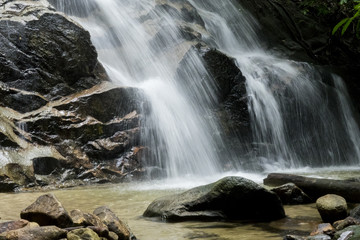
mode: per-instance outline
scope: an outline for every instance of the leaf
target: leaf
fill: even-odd
[[[344,22],[347,22],[349,18],[346,18],[342,20],[333,28],[332,35],[334,35],[337,30],[344,24],[346,23]]]
[[[346,21],[346,22],[342,29],[341,34],[342,35],[345,33],[352,21],[353,21],[354,17],[350,18]]]

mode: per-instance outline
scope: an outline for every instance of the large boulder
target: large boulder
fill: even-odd
[[[284,209],[280,200],[275,193],[269,191],[255,183],[247,179],[239,177],[226,177],[214,183],[194,188],[182,193],[163,197],[156,200],[151,203],[143,214],[146,217],[158,217],[166,221],[208,220],[244,220],[269,221],[285,217]]]
[[[347,204],[346,200],[342,197],[334,194],[329,194],[319,198],[316,202],[316,206],[321,216],[322,220],[326,223],[332,223],[338,220],[339,220],[343,219],[347,217]]]
[[[100,240],[100,237],[92,230],[88,228],[83,228],[79,229],[76,229],[71,231],[67,233],[67,239],[70,240]]]
[[[60,202],[56,198],[53,194],[46,194],[41,196],[32,204],[23,210],[22,210],[20,215],[22,219],[25,219],[37,223],[41,226],[45,226],[54,225],[61,227],[71,227],[73,223],[71,218]]]

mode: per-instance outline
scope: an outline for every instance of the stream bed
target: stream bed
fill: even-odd
[[[294,206],[285,206],[286,218],[281,220],[265,223],[223,222],[193,222],[167,223],[154,219],[149,219],[142,217],[142,214],[150,203],[155,199],[165,195],[182,192],[187,189],[181,188],[172,188],[172,186],[163,186],[148,182],[146,183],[125,183],[114,185],[99,185],[87,187],[80,187],[50,191],[55,194],[59,200],[69,212],[74,209],[79,209],[85,212],[91,212],[99,206],[106,205],[112,209],[121,219],[127,223],[138,239],[145,240],[150,240],[154,239],[161,240],[201,239],[220,240],[224,239],[233,240],[237,239],[248,240],[266,239],[273,240],[280,240],[286,234],[308,235],[321,220],[314,204]],[[40,196],[49,192],[45,191],[43,192],[32,192],[8,194],[0,194],[1,203],[0,206],[0,221],[18,220],[20,211],[28,206]]]

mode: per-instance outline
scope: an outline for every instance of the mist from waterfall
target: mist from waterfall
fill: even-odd
[[[222,130],[211,111],[217,104],[217,87],[199,55],[192,47],[192,42],[185,39],[179,26],[177,16],[172,12],[158,6],[158,1],[136,0],[59,0],[55,2],[56,8],[74,16],[91,34],[93,42],[99,54],[99,58],[112,80],[120,85],[137,87],[143,90],[150,104],[143,120],[142,142],[153,151],[151,159],[147,159],[148,165],[163,168],[169,177],[192,175],[206,176],[222,171],[221,161],[225,158],[231,158],[236,162],[238,156],[233,155],[230,148],[228,154],[219,156],[219,149],[227,148],[219,134]],[[257,33],[261,28],[247,12],[231,1],[207,0],[189,0],[188,3],[195,7],[205,25],[193,24],[202,35],[202,40],[210,46],[218,49],[234,59],[246,79],[246,86],[253,138],[250,144],[254,150],[250,153],[243,153],[253,165],[261,166],[265,169],[278,169],[297,168],[307,166],[322,166],[358,164],[360,159],[359,128],[354,118],[345,87],[339,77],[316,69],[307,63],[297,62],[273,56],[262,49]],[[184,70],[179,74],[179,62]]]

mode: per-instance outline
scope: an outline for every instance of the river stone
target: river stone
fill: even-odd
[[[20,217],[30,221],[37,222],[41,226],[55,225],[61,227],[69,227],[73,225],[72,220],[68,213],[64,208],[61,203],[57,200],[54,194],[46,194],[41,196],[32,204],[25,209],[21,211]]]
[[[10,240],[57,240],[61,238],[66,236],[67,231],[59,228],[55,226],[43,226],[45,227],[24,228],[19,229],[6,232],[0,235],[0,238],[3,237],[3,239]]]
[[[131,231],[128,226],[119,219],[114,212],[113,212],[107,207],[105,205],[94,210],[93,214],[99,217],[106,226],[107,226],[109,230],[117,234],[119,240],[127,240],[131,239],[132,240],[136,240],[136,238],[131,232]]]
[[[100,240],[100,237],[92,230],[88,228],[83,228],[79,229],[73,230],[67,233],[67,239],[70,240]]]
[[[323,221],[326,222],[332,223],[338,220],[343,219],[347,217],[347,205],[346,201],[343,197],[333,194],[329,194],[322,197],[318,198],[316,202],[316,206],[320,214]]]
[[[350,212],[350,216],[356,219],[360,220],[360,205],[358,205],[358,206],[351,210]]]
[[[336,232],[333,239],[340,240],[338,239],[345,240],[356,240],[360,239],[360,226],[356,225],[354,225],[346,228],[341,231]]]
[[[167,196],[157,199],[151,203],[144,213],[144,217],[159,217],[163,220],[175,222],[179,221],[196,220],[220,220],[224,219],[235,220],[246,220],[269,221],[285,217],[285,213],[281,202],[276,194],[264,188],[250,180],[240,177],[226,177],[216,182],[191,189],[183,193]]]
[[[1,172],[10,178],[11,180],[20,185],[26,185],[34,181],[35,180],[34,171],[31,166],[27,166],[21,165],[17,163],[10,163],[6,165],[1,169]]]
[[[360,225],[360,221],[357,219],[350,216],[345,219],[337,221],[333,223],[334,228],[338,231],[342,230],[347,227],[349,226],[356,225]]]
[[[7,232],[7,231],[16,230],[24,227],[28,225],[30,223],[26,220],[20,219],[22,220],[12,221],[0,223],[0,233]]]
[[[316,227],[317,228],[313,230],[310,235],[313,236],[324,234],[329,235],[333,235],[335,232],[335,230],[333,226],[329,223],[322,223],[324,224],[320,224]]]
[[[271,191],[275,192],[280,198],[283,204],[302,204],[311,203],[312,201],[310,197],[294,184],[293,183],[290,183],[271,189]]]

